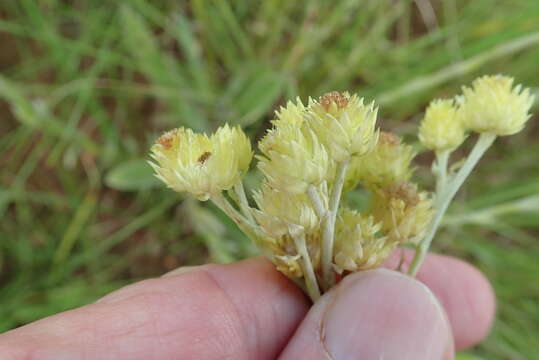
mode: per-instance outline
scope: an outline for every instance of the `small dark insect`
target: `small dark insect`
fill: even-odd
[[[212,154],[211,152],[206,151],[199,157],[197,161],[201,164],[204,164],[207,160]]]

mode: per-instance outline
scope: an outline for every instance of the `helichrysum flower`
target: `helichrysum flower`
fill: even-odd
[[[367,184],[382,185],[388,185],[397,182],[404,182],[408,181],[413,171],[410,165],[415,155],[411,145],[404,144],[398,136],[389,132],[380,132],[379,140],[373,151],[362,156],[352,159],[346,181],[345,188],[349,189],[355,187],[358,182]]]
[[[306,109],[298,96],[295,103],[292,101],[288,101],[285,107],[281,107],[276,113],[276,119],[273,120],[272,123],[275,127],[279,127],[280,125],[285,123],[292,124],[300,124],[304,122],[304,116]]]
[[[331,165],[328,153],[315,134],[302,119],[300,107],[289,103],[287,109],[281,110],[280,115],[287,115],[274,121],[275,128],[269,130],[265,137],[260,140],[259,147],[264,156],[258,156],[258,166],[272,187],[281,190],[293,193],[304,193],[309,185],[317,186],[329,177],[331,172]],[[288,107],[294,107],[293,111]]]
[[[432,203],[426,192],[417,192],[417,186],[411,183],[401,182],[386,187],[373,189],[373,194],[371,212],[375,220],[382,224],[382,231],[390,240],[402,243],[409,242],[414,242],[422,237],[431,221],[433,212]]]
[[[458,147],[465,140],[465,131],[462,122],[461,112],[457,108],[452,99],[438,99],[431,102],[427,108],[419,129],[419,138],[422,144],[429,149],[436,151],[452,150]]]
[[[530,117],[529,111],[533,102],[533,98],[528,89],[523,89],[521,85],[513,86],[513,78],[496,74],[495,76],[484,76],[475,80],[472,84],[472,88],[463,87],[463,96],[459,98],[463,121],[464,125],[469,129],[479,133],[488,132],[501,136],[511,135],[521,131],[526,122]]]
[[[365,270],[377,267],[386,259],[398,243],[392,242],[386,237],[380,236],[381,224],[375,222],[372,216],[363,216],[356,211],[345,208],[341,210],[337,219],[334,258],[334,266],[337,272]]]
[[[532,100],[528,90],[513,86],[511,77],[487,76],[474,81],[472,87],[463,89],[464,95],[454,100],[435,100],[428,106],[419,131],[419,139],[429,149],[439,151],[435,170],[437,177],[435,210],[429,193],[421,191],[410,180],[413,170],[411,163],[416,153],[396,135],[376,129],[377,111],[373,103],[365,105],[363,99],[347,93],[331,92],[305,105],[298,99],[277,110],[273,126],[259,142],[260,152],[258,166],[264,176],[263,185],[252,195],[257,208],[251,207],[240,180],[248,169],[253,155],[249,141],[239,127],[222,126],[211,137],[182,127],[161,136],[150,150],[156,175],[174,190],[192,193],[200,200],[212,199],[275,265],[277,269],[303,287],[314,302],[337,282],[342,274],[379,267],[395,248],[404,243],[422,241],[409,273],[415,275],[439,223],[431,218],[436,210],[436,220],[440,220],[450,200],[480,157],[497,135],[508,135],[519,131],[528,119]],[[481,137],[462,167],[455,171],[456,162],[447,173],[448,153],[464,142],[466,130],[492,133]],[[359,183],[370,192],[370,207],[363,213],[347,208],[346,191]],[[229,189],[229,198],[220,193]]]
[[[254,198],[258,208],[254,213],[257,220],[264,233],[273,238],[278,238],[288,233],[290,224],[296,225],[302,227],[307,234],[315,232],[319,228],[320,220],[317,215],[308,196],[304,193],[292,194],[285,191],[273,189],[269,184],[263,184],[260,190],[254,193]],[[320,190],[322,200],[327,202],[327,191],[324,186],[320,186]]]
[[[181,128],[170,131],[161,136],[153,146],[151,150],[151,155],[155,162],[151,164],[155,171],[157,177],[167,184],[167,186],[178,192],[187,192],[193,194],[200,200],[207,200],[213,195],[217,194],[234,186],[248,169],[252,156],[250,141],[239,127],[230,127],[226,125],[221,127],[211,136],[194,133],[191,129]]]
[[[339,162],[347,160],[352,156],[362,155],[372,150],[377,141],[378,133],[376,129],[377,110],[372,103],[365,106],[363,98],[359,98],[355,95],[351,96],[347,93],[331,92],[320,97],[318,101],[311,100],[306,114],[309,124],[314,130],[320,140],[327,149],[333,159]]]

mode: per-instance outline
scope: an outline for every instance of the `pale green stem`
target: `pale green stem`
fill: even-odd
[[[223,195],[224,194],[220,193],[219,194],[211,196],[211,200],[228,216],[232,219],[243,232],[257,244],[260,237],[260,231],[255,223],[252,223],[235,209],[230,203]]]
[[[335,280],[333,275],[332,262],[333,256],[334,234],[335,225],[337,213],[339,206],[342,190],[350,160],[346,160],[337,164],[337,175],[336,176],[331,193],[328,208],[328,210],[323,219],[322,234],[322,250],[321,257],[323,281],[322,288],[326,290],[333,286]]]
[[[415,277],[427,253],[439,225],[451,201],[457,192],[471,172],[477,163],[486,151],[492,144],[496,138],[496,135],[491,133],[481,133],[475,145],[463,165],[454,177],[447,182],[445,188],[441,189],[440,193],[436,194],[435,203],[434,202],[435,212],[434,217],[423,240],[418,246],[413,260],[409,270],[411,276]]]
[[[223,195],[224,194],[220,193],[219,194],[211,196],[210,199],[227,215],[235,222],[246,222],[246,220],[230,203]]]
[[[436,171],[437,177],[436,190],[436,194],[440,194],[445,187],[447,180],[447,171],[448,163],[450,152],[449,150],[440,151],[436,152]]]
[[[254,224],[256,223],[252,213],[252,210],[249,205],[247,199],[242,181],[241,180],[234,186],[234,190],[237,195],[239,199],[239,205],[241,210],[243,214],[248,220],[250,222]]]
[[[308,186],[307,192],[316,213],[320,220],[321,219],[322,219],[326,211],[325,206],[324,206],[319,193],[315,186],[311,185]]]
[[[292,235],[297,250],[302,259],[304,276],[306,286],[308,294],[312,301],[315,302],[320,298],[320,291],[318,285],[317,280],[312,264],[308,251],[306,244],[305,234],[301,231],[296,233]]]

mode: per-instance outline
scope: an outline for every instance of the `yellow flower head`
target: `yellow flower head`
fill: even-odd
[[[389,132],[380,132],[379,140],[373,151],[362,156],[352,159],[345,184],[346,189],[354,188],[359,183],[363,183],[367,185],[388,185],[397,182],[408,181],[411,175],[413,170],[410,165],[415,155],[415,153],[410,145],[404,144],[398,136]]]
[[[151,156],[156,163],[150,163],[156,172],[156,176],[164,182],[169,187],[178,192],[188,192],[194,195],[200,200],[206,200],[213,195],[230,188],[236,184],[248,169],[252,156],[250,141],[239,127],[230,127],[226,125],[221,127],[210,137],[204,134],[194,133],[191,129],[181,128],[170,131],[161,136],[152,147]]]
[[[278,270],[290,278],[296,279],[303,278],[304,270],[301,258],[293,238],[290,234],[286,234],[277,238],[268,238],[260,244],[263,252],[268,255],[269,259],[273,262]],[[320,239],[319,235],[316,231],[315,233],[305,234],[306,240],[307,250],[314,270],[317,271],[320,266]]]
[[[278,238],[289,233],[289,226],[292,224],[302,227],[306,233],[310,233],[314,232],[319,228],[320,220],[317,215],[308,196],[305,193],[293,194],[273,188],[265,182],[260,189],[254,193],[254,198],[259,210],[255,210],[255,217],[257,221],[266,235],[272,238]],[[320,186],[321,200],[327,202],[327,188],[324,186]]]
[[[341,210],[337,219],[334,258],[334,266],[337,272],[365,270],[374,268],[378,266],[388,257],[390,253],[398,243],[389,241],[387,237],[378,236],[382,225],[375,223],[372,216],[366,217],[355,211],[350,209],[345,208]]]
[[[530,94],[529,89],[523,89],[521,85],[513,86],[513,78],[496,74],[495,76],[484,76],[477,79],[472,83],[472,88],[463,87],[463,96],[459,98],[464,123],[465,127],[476,132],[490,132],[500,136],[512,135],[522,130],[526,122],[530,117],[529,111],[533,103],[534,99]]]
[[[347,93],[331,92],[320,97],[318,101],[311,100],[306,114],[309,124],[313,129],[334,160],[339,161],[343,161],[348,159],[352,156],[362,155],[372,150],[377,141],[378,133],[376,129],[377,108],[374,107],[374,103],[367,105],[356,95],[351,96]]]
[[[282,124],[288,123],[289,124],[300,124],[304,122],[305,107],[298,96],[295,103],[291,101],[287,101],[286,107],[281,107],[276,113],[276,119],[272,121],[273,127],[278,127]]]
[[[432,203],[426,192],[418,192],[416,185],[405,182],[397,183],[381,188],[374,188],[372,202],[371,213],[376,221],[381,222],[382,226],[382,232],[392,241],[401,243],[417,241],[423,236],[431,220],[433,212],[432,207]]]
[[[423,145],[429,149],[436,151],[448,150],[452,150],[458,147],[465,140],[465,132],[462,124],[461,113],[454,104],[454,100],[444,100],[438,99],[433,101],[429,104],[419,130],[419,138]]]
[[[257,156],[258,166],[271,186],[277,189],[293,193],[304,193],[309,185],[317,186],[329,177],[331,172],[331,165],[329,155],[314,133],[303,120],[300,106],[289,103],[286,109],[281,109],[280,116],[274,123],[274,128],[269,130],[265,137],[261,139],[258,146],[264,156]]]

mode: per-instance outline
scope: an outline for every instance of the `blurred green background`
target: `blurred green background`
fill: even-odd
[[[462,86],[481,74],[500,73],[511,75],[537,93],[539,81],[539,0],[418,0],[262,1],[211,1],[1,0],[0,11],[0,331],[92,301],[107,292],[132,281],[157,275],[182,265],[209,262],[228,262],[253,254],[253,247],[212,205],[197,203],[167,190],[153,179],[146,163],[149,146],[162,131],[183,125],[207,132],[226,122],[243,126],[253,139],[260,137],[277,107],[290,98],[316,96],[330,90],[351,90],[381,104],[382,128],[395,130],[414,142],[417,124],[427,102],[434,97],[453,96]],[[462,355],[462,359],[535,359],[539,351],[539,145],[537,116],[520,135],[499,139],[455,200],[443,229],[436,240],[436,250],[464,258],[477,265],[493,282],[499,302],[497,322],[486,342]],[[429,164],[429,155],[419,155],[419,163]],[[427,169],[418,172],[418,180],[426,179]]]

